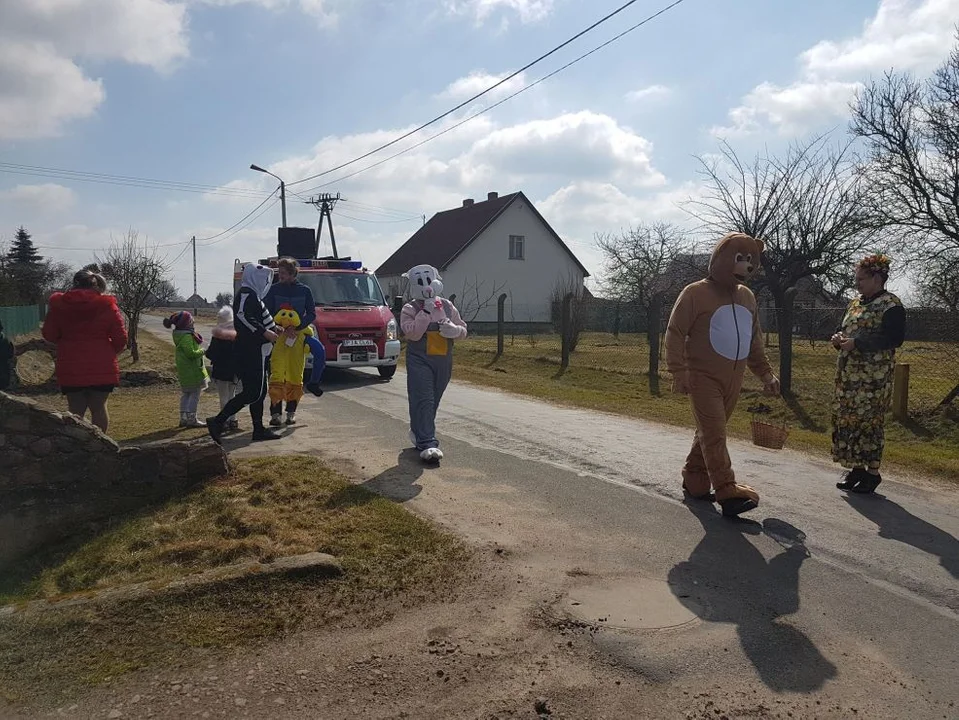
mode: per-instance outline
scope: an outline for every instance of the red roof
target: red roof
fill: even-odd
[[[485,201],[477,202],[437,213],[377,269],[376,274],[380,276],[399,276],[417,264],[431,264],[442,272],[501,214],[518,198],[522,198],[587,277],[588,272],[521,191],[499,197],[493,196]]]

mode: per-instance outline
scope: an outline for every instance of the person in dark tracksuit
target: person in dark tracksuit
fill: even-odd
[[[273,272],[272,268],[256,264],[249,264],[244,267],[240,289],[234,301],[234,325],[236,330],[235,351],[236,371],[243,390],[226,404],[217,415],[206,419],[209,434],[215,442],[220,443],[227,421],[245,406],[249,405],[253,429],[252,441],[273,440],[282,437],[263,425],[264,400],[267,394],[270,371],[270,358],[274,343],[278,338],[277,327],[263,300],[272,283]]]

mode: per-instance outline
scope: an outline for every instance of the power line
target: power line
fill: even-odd
[[[384,159],[331,181],[311,187],[307,192],[313,192],[333,184],[337,184],[390,161],[404,154],[420,147],[454,130],[476,118],[492,110],[524,92],[547,80],[568,68],[620,39],[627,34],[645,25],[685,1],[675,0],[674,2],[598,46],[562,66],[491,105],[471,115],[440,132],[433,135]]]
[[[205,241],[213,240],[224,235],[243,223],[261,208],[272,198],[277,194],[278,189],[276,189],[240,220],[229,228],[214,235],[204,238],[197,238],[198,242],[203,242],[207,245],[211,245],[216,243],[206,243]],[[268,207],[272,208],[273,204]]]
[[[0,171],[5,173],[111,185],[171,191],[219,195],[230,197],[262,197],[265,191],[224,186],[216,186],[180,181],[172,181],[81,171],[0,162]]]
[[[377,148],[338,166],[287,184],[288,186],[295,185],[312,180],[344,168],[381,151],[432,125],[483,96],[539,63],[634,4],[638,0],[630,0],[618,8],[541,56],[519,69],[508,75],[493,85],[433,119]],[[684,0],[678,0],[675,5]]]
[[[407,223],[416,220],[418,223],[421,217],[417,216],[403,219],[391,220],[374,220],[355,217],[341,212],[337,212],[338,217],[363,222],[379,224]]]

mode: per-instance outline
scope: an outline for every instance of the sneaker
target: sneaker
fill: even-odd
[[[252,435],[252,442],[275,440],[280,440],[283,436],[268,428],[263,427],[254,428]]]
[[[225,422],[214,416],[206,419],[206,425],[208,433],[213,441],[219,445],[221,442],[223,433],[225,429]]]
[[[282,420],[281,416],[278,412],[277,414],[272,414],[269,425],[275,427],[282,426]]]
[[[286,422],[287,425],[292,425],[296,424],[296,416],[295,412],[287,413],[287,417]]]
[[[320,387],[318,383],[307,383],[305,386],[307,390],[317,397],[323,396],[323,391]]]
[[[443,457],[443,453],[437,448],[428,448],[423,450],[420,454],[421,459],[427,462],[438,462]]]
[[[225,427],[227,432],[234,433],[240,431],[240,426],[238,420],[232,419],[227,422]]]
[[[186,427],[193,428],[199,428],[207,426],[204,421],[197,418],[196,413],[188,413],[186,420],[187,424]]]

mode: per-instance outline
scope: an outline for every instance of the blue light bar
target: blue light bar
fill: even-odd
[[[360,270],[362,267],[362,261],[331,260],[301,259],[297,261],[300,267],[305,268],[345,269],[346,270]]]

